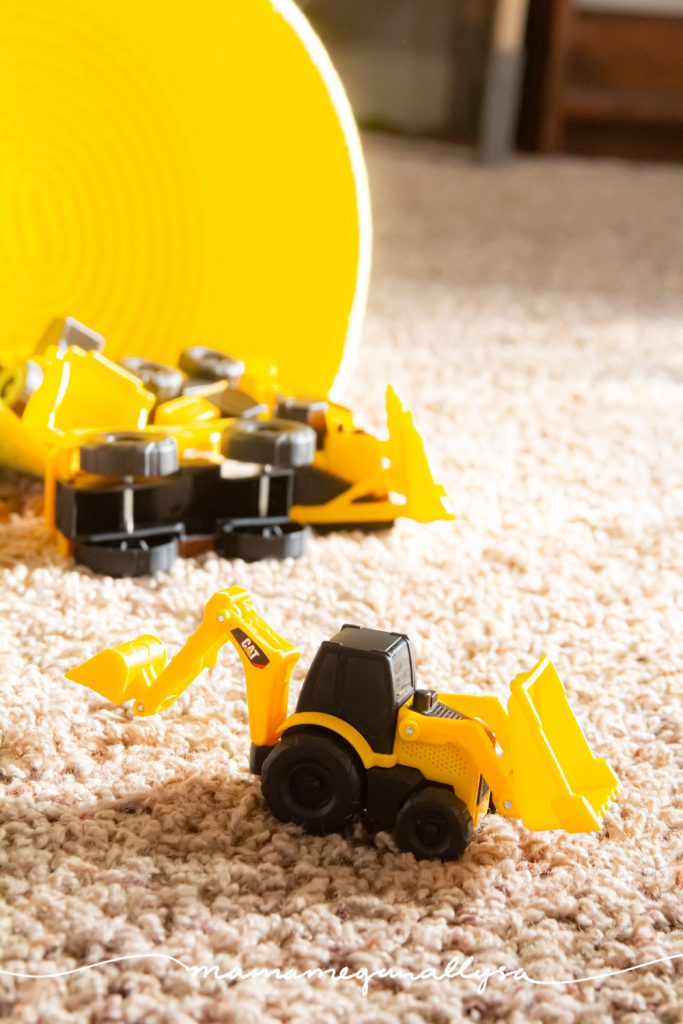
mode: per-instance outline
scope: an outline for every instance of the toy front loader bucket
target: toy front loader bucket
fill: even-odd
[[[166,650],[163,642],[152,636],[143,636],[135,640],[101,651],[92,658],[67,672],[67,678],[93,690],[113,703],[122,704],[131,699],[140,699],[149,688],[166,664]]]
[[[412,415],[403,405],[393,388],[387,387],[386,406],[389,435],[388,443],[391,463],[391,475],[396,490],[405,495],[406,503],[402,513],[419,522],[428,522],[436,520],[451,520],[455,518],[443,486],[434,479],[421,435],[414,425]]]
[[[619,783],[607,761],[594,756],[570,707],[562,682],[550,660],[544,657],[531,672],[519,676],[512,682],[508,709],[510,762],[517,806],[516,813],[527,827],[535,830],[562,829],[571,832],[597,831],[601,826],[603,813],[607,804],[619,789]]]

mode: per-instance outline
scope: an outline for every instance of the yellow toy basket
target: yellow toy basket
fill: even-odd
[[[358,135],[343,88],[318,38],[292,0],[143,0],[0,0],[0,363],[13,363],[29,354],[50,319],[70,314],[105,334],[110,357],[138,354],[170,364],[187,345],[208,345],[244,359],[277,364],[282,388],[294,394],[325,394],[350,371],[359,335],[369,275],[371,232],[367,182]]]

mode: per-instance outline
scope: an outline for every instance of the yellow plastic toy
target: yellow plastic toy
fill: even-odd
[[[345,93],[327,54],[294,0],[195,0],[190,6],[161,0],[0,0],[0,253],[0,364],[11,365],[28,356],[45,322],[69,311],[106,334],[110,356],[141,355],[173,365],[181,349],[193,344],[222,346],[239,357],[275,362],[286,393],[325,394],[351,370],[361,326],[370,267],[371,227],[367,179],[358,135]]]
[[[313,469],[339,481],[339,494],[323,502],[313,503],[302,500],[292,507],[291,515],[294,520],[315,526],[390,523],[403,516],[421,522],[455,519],[445,488],[434,479],[421,436],[414,425],[412,414],[402,403],[394,389],[389,385],[386,395],[388,437],[383,439],[357,427],[350,411],[334,404],[328,406],[321,446],[314,459]]]
[[[531,830],[563,829],[573,833],[599,830],[605,808],[620,786],[608,762],[593,755],[569,704],[557,672],[547,657],[512,681],[507,708],[496,697],[441,693],[416,688],[414,655],[408,636],[347,625],[321,646],[302,685],[295,712],[288,715],[289,684],[300,650],[278,636],[254,610],[248,593],[239,586],[217,592],[207,603],[200,626],[169,662],[163,642],[150,635],[103,651],[65,675],[120,705],[132,699],[135,715],[150,715],[169,708],[203,669],[215,665],[220,646],[230,641],[240,655],[245,672],[251,741],[251,769],[261,774],[264,798],[275,817],[300,824],[313,833],[340,830],[358,811],[394,830],[399,847],[421,857],[448,859],[460,856],[493,798],[498,814],[519,819]]]
[[[75,345],[61,348],[57,345],[51,345],[33,352],[30,364],[20,362],[4,370],[0,376],[0,462],[16,469],[42,475],[50,452],[57,443],[81,430],[139,430],[146,426],[155,401],[154,396],[147,391],[139,379],[94,350],[86,351]],[[38,369],[39,383],[18,412],[9,405],[25,377],[27,364]]]

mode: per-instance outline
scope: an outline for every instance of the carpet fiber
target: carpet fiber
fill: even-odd
[[[96,578],[59,559],[41,523],[36,486],[5,477],[2,491],[0,668],[2,821],[0,897],[2,967],[8,971],[48,974],[115,957],[163,951],[189,966],[374,971],[395,966],[417,973],[471,955],[468,970],[523,968],[530,979],[386,978],[334,980],[327,977],[222,979],[198,977],[171,960],[134,959],[54,980],[0,979],[0,1017],[21,1022],[168,1022],[355,1021],[376,1024],[460,1021],[648,1024],[680,1020],[683,961],[674,960],[596,981],[553,985],[683,954],[682,911],[683,451],[683,177],[677,168],[520,159],[502,171],[488,171],[446,147],[370,139],[367,144],[377,220],[375,269],[362,357],[347,399],[376,426],[382,422],[383,383],[392,380],[412,406],[460,517],[455,524],[399,524],[390,532],[318,537],[299,563],[230,564],[212,555],[178,562],[169,576],[139,581]],[[106,645],[152,631],[177,650],[216,588],[244,584],[268,622],[304,649],[293,692],[319,643],[347,621],[410,632],[424,686],[506,696],[508,681],[545,651],[553,657],[592,746],[611,761],[624,786],[599,835],[534,834],[500,816],[489,816],[459,863],[417,863],[382,832],[313,838],[273,821],[247,768],[248,737],[242,673],[231,650],[165,715],[142,720],[63,679],[63,671]]]

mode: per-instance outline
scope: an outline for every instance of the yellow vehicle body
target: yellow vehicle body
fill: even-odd
[[[150,715],[168,708],[204,668],[214,666],[220,645],[230,641],[239,652],[245,671],[251,740],[256,748],[274,748],[282,738],[303,726],[341,737],[354,751],[366,771],[402,766],[417,769],[425,781],[451,787],[476,823],[489,807],[489,788],[499,814],[520,820],[530,829],[563,829],[570,832],[596,831],[601,827],[603,810],[620,786],[608,762],[593,755],[572,711],[555,667],[543,657],[532,670],[513,679],[507,706],[492,696],[438,694],[441,704],[457,713],[457,717],[429,717],[415,709],[415,697],[399,708],[391,753],[377,753],[362,734],[342,717],[318,712],[287,713],[290,679],[300,650],[277,635],[254,610],[248,593],[234,586],[215,594],[207,603],[200,626],[174,658],[168,661],[163,643],[150,635],[101,652],[66,675],[120,705],[132,699],[135,715]]]
[[[54,446],[86,429],[94,432],[108,430],[138,430],[146,427],[155,400],[139,379],[96,351],[85,351],[76,346],[61,349],[52,345],[32,358],[42,370],[42,383],[28,399],[20,416],[0,399],[0,462],[15,469],[39,475],[44,473],[48,457]],[[11,388],[11,377],[22,374],[22,364],[3,370],[5,396]]]

